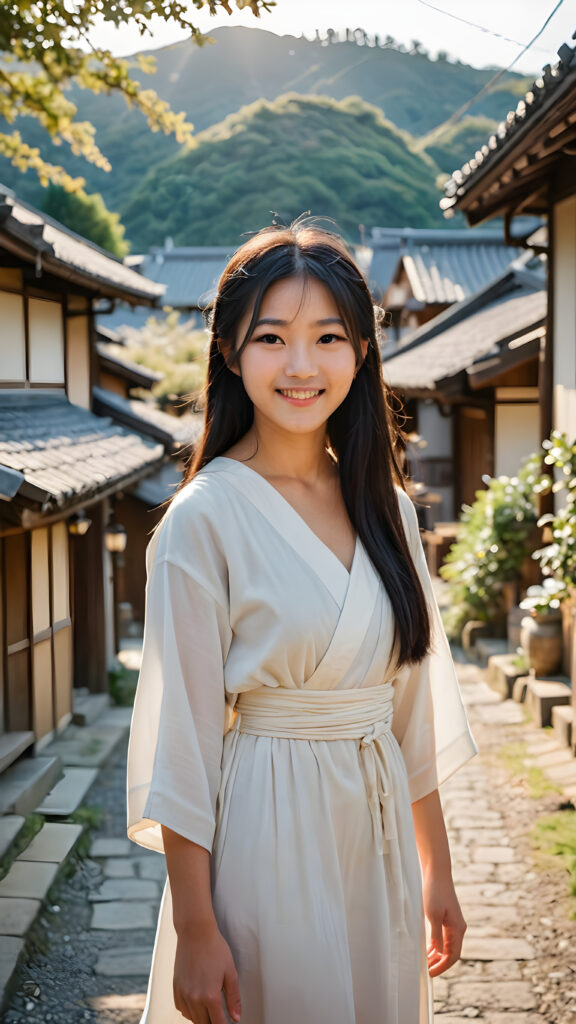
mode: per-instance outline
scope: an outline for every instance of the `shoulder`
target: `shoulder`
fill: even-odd
[[[222,500],[222,483],[217,473],[201,471],[175,494],[153,534],[147,548],[147,566],[150,571],[153,561],[168,560],[206,585],[206,580],[211,576],[221,579],[226,573],[226,558],[223,540],[227,532],[225,519],[228,503]]]
[[[400,513],[409,545],[413,553],[417,550],[418,545],[420,538],[420,529],[416,509],[412,500],[408,494],[399,485],[395,486]]]
[[[403,488],[398,485],[395,485],[395,489],[401,516],[405,524],[409,522],[411,529],[414,523],[417,523],[417,514],[412,500]]]

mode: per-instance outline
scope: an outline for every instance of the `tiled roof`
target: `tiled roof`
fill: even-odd
[[[368,275],[370,287],[377,297],[383,298],[391,282],[398,278],[402,267],[406,271],[414,297],[420,302],[428,304],[445,304],[455,302],[472,294],[499,275],[518,253],[519,249],[506,245],[501,233],[492,229],[484,230],[416,229],[412,228],[396,229],[373,228],[371,240],[373,255]]]
[[[383,360],[383,371],[386,381],[394,388],[416,391],[434,391],[440,383],[459,374],[490,354],[496,353],[500,345],[509,340],[520,337],[546,320],[547,295],[545,286],[523,278],[521,274],[512,274],[507,282],[487,295],[484,303],[466,301],[451,308],[449,317],[443,315],[444,324],[441,330],[433,319],[417,332],[413,340],[409,339],[399,352]]]
[[[18,200],[13,192],[0,184],[0,246],[34,263],[40,275],[44,270],[79,284],[94,294],[122,298],[127,301],[152,305],[163,296],[164,288],[139,274],[105,251],[31,206]]]
[[[173,458],[166,462],[154,473],[142,480],[131,493],[137,498],[150,507],[158,507],[170,498],[175,492],[182,479],[182,472]]]
[[[101,368],[126,379],[133,386],[150,387],[163,379],[164,373],[156,372],[142,365],[128,359],[120,351],[117,350],[114,344],[96,341],[96,347]]]
[[[0,406],[0,465],[21,476],[17,497],[40,507],[42,512],[61,507],[123,485],[141,476],[164,459],[165,453],[163,446],[124,428],[107,417],[102,418],[83,408],[71,404],[63,394],[32,392],[3,394]]]
[[[153,437],[174,451],[193,442],[201,435],[203,427],[203,415],[188,413],[180,417],[176,417],[162,411],[150,402],[126,398],[114,392],[94,386],[93,391],[96,412],[111,416],[118,421],[131,428]]]
[[[500,245],[478,243],[465,245],[449,244],[441,246],[433,245],[423,245],[403,255],[402,260],[415,300],[425,304],[452,304],[472,295],[490,281],[503,272],[518,253],[516,248]]]
[[[514,150],[529,133],[534,122],[559,104],[560,100],[576,90],[576,48],[564,43],[558,51],[559,60],[554,66],[546,65],[541,73],[514,111],[510,111],[497,130],[466,164],[454,172],[444,186],[445,197],[439,204],[447,216],[451,216],[452,210],[460,201],[499,161],[507,150]],[[522,187],[522,178],[517,179],[518,188]],[[574,110],[575,97],[571,105]]]
[[[181,309],[204,308],[214,294],[220,277],[229,259],[233,253],[235,247],[154,247],[144,256],[140,265],[141,272],[151,280],[167,287],[161,305]]]

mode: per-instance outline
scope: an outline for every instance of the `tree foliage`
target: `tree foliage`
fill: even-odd
[[[109,212],[100,194],[88,195],[82,191],[70,193],[60,186],[50,185],[45,193],[42,210],[79,234],[121,259],[128,254],[129,245],[124,238],[124,228],[117,213]]]
[[[121,213],[128,237],[136,248],[144,248],[170,235],[177,245],[210,245],[239,243],[242,234],[271,223],[271,210],[287,221],[309,209],[314,215],[332,217],[351,240],[358,239],[358,224],[384,223],[393,227],[415,222],[427,227],[442,224],[434,181],[439,170],[429,157],[413,152],[411,138],[386,120],[380,110],[355,96],[339,102],[326,97],[312,97],[288,94],[271,103],[261,99],[198,136],[194,150],[167,161],[145,177]]]
[[[188,5],[179,0],[89,0],[74,4],[63,0],[9,0],[0,7],[0,116],[11,126],[18,116],[35,118],[57,144],[66,143],[74,154],[105,170],[110,170],[110,163],[97,145],[94,128],[90,122],[77,120],[77,108],[66,93],[71,82],[94,93],[118,93],[145,116],[151,130],[173,135],[181,144],[190,141],[192,128],[184,112],[176,113],[153,90],[143,87],[130,73],[134,66],[147,74],[154,70],[154,59],[138,54],[133,62],[114,57],[108,49],[92,47],[89,38],[98,18],[117,27],[129,21],[144,35],[150,32],[150,21],[157,16],[188,31],[195,42],[201,44],[207,40],[188,18]],[[18,129],[0,133],[0,152],[22,171],[34,169],[45,186],[50,182],[71,191],[83,189],[84,180],[43,159],[38,148],[28,144]],[[193,0],[194,9],[209,8],[211,15],[222,9],[232,12],[229,0]],[[249,7],[256,16],[273,6],[272,0],[234,0],[237,8]]]

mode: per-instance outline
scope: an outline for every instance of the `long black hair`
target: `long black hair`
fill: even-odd
[[[299,221],[289,227],[274,227],[258,232],[235,252],[222,275],[209,314],[211,333],[207,379],[204,391],[205,417],[203,434],[190,457],[179,489],[184,486],[211,460],[223,454],[246,434],[254,420],[254,408],[240,377],[228,367],[239,358],[255,327],[265,292],[274,282],[290,277],[313,278],[325,284],[331,292],[355,350],[357,371],[347,396],[327,421],[327,438],[338,465],[341,488],[348,515],[387,590],[395,617],[395,638],[397,666],[420,661],[430,649],[430,622],[425,596],[409,551],[394,484],[404,485],[400,466],[401,432],[392,411],[391,396],[383,378],[373,301],[366,283],[340,236]],[[251,321],[242,340],[237,337],[239,323],[252,307]],[[361,342],[368,338],[366,358],[362,358]]]

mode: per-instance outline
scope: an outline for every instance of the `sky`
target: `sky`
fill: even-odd
[[[230,16],[223,13],[211,18],[206,11],[194,11],[191,20],[205,33],[224,25],[244,25],[283,34],[302,35],[313,38],[317,28],[321,31],[329,27],[339,30],[361,27],[370,34],[391,35],[408,46],[415,37],[434,55],[440,49],[476,67],[508,66],[537,32],[559,0],[400,0],[277,0],[276,8],[256,19],[249,10],[236,11]],[[534,75],[546,64],[557,61],[556,51],[562,42],[569,42],[576,27],[576,0],[564,0],[541,37],[515,66],[515,70]],[[158,19],[151,36],[142,37],[130,25],[117,32],[104,24],[93,33],[92,42],[110,49],[117,55],[129,55],[139,50],[159,48],[185,38],[184,33]],[[487,32],[463,23],[455,18],[476,22]]]

